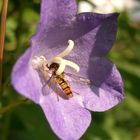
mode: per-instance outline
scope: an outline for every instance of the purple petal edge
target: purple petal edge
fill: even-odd
[[[105,111],[111,108],[117,104],[124,98],[123,91],[123,82],[119,72],[118,71],[115,65],[114,66],[111,62],[104,58],[99,58],[95,60],[94,61],[92,67],[89,72],[90,77],[89,77],[92,83],[92,85],[81,84],[74,82],[72,82],[70,83],[72,90],[79,94],[83,96],[84,100],[85,107],[90,110],[93,111]],[[90,78],[91,77],[93,78]]]
[[[55,133],[60,139],[69,140],[75,140],[80,139],[80,138],[84,133],[89,126],[91,121],[91,116],[90,112],[79,105],[77,101],[73,98],[69,100],[64,100],[60,98],[57,102],[56,93],[51,93],[51,94],[46,97],[46,98],[41,99],[40,105],[42,108],[49,123],[51,127]]]
[[[11,82],[13,86],[16,90],[17,91],[24,96],[30,99],[36,103],[40,102],[39,101],[39,100],[41,93],[41,86],[42,86],[38,75],[36,71],[34,70],[33,69],[31,65],[30,66],[29,62],[31,55],[31,48],[27,49],[25,53],[19,58],[14,67],[12,72],[11,79],[12,80]]]

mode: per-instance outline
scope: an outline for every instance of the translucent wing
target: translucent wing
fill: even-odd
[[[77,75],[76,75],[69,73],[65,73],[65,76],[69,83],[70,82],[75,82],[80,84],[91,85],[92,83],[92,81],[87,78]]]
[[[58,84],[56,79],[55,76],[51,76],[53,77],[50,77],[50,79],[46,81],[42,87],[42,94],[45,96],[50,94],[54,92],[55,94],[56,92],[57,98],[58,101],[58,95],[63,98],[65,99],[69,99],[67,97],[63,92],[63,91]]]
[[[44,82],[43,81],[42,90],[42,94],[45,96],[50,94],[51,92],[52,94],[52,90],[53,91],[51,87],[52,87],[52,81],[50,80],[52,80],[50,76],[50,79]]]

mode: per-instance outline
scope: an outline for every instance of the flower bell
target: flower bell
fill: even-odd
[[[13,69],[12,74],[12,84],[16,91],[36,103],[40,105],[53,131],[60,139],[67,140],[78,140],[85,132],[89,126],[91,121],[91,115],[90,111],[105,111],[115,106],[124,98],[123,89],[123,83],[120,75],[115,65],[105,57],[111,48],[116,37],[117,27],[117,20],[118,14],[116,13],[107,14],[89,13],[83,13],[77,14],[77,9],[76,0],[41,0],[41,7],[40,20],[36,34],[32,38],[31,46],[27,50],[18,60]],[[76,70],[76,76],[81,76],[94,81],[92,84],[84,84],[76,82],[72,80],[73,76],[69,77],[68,81],[72,90],[80,94],[81,99],[77,98],[71,98],[68,100],[64,98],[60,98],[58,103],[56,99],[56,90],[53,88],[62,89],[55,83],[52,89],[48,83],[42,92],[43,83],[43,79],[51,76],[45,71],[50,71],[46,65],[49,65],[56,62],[59,66],[56,72],[59,75],[66,71],[67,65],[73,69],[67,69],[67,72],[74,75]],[[67,48],[65,42],[71,39]],[[48,96],[42,96],[43,91]],[[44,74],[41,78],[40,74]],[[67,56],[67,59],[63,58]]]

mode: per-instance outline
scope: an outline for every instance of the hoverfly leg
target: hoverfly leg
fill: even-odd
[[[46,83],[42,86],[41,91],[42,89],[42,95],[45,96],[46,95],[45,88],[47,84]]]
[[[60,95],[56,94],[57,100],[59,103],[59,96]]]
[[[47,94],[45,89],[47,85],[49,87],[48,85],[50,82],[52,78],[52,76],[48,79],[49,80],[45,82],[42,87],[42,93],[45,97]]]
[[[51,76],[46,83],[47,84],[49,84],[53,76]]]
[[[80,93],[73,91],[72,92],[78,95],[80,95]]]

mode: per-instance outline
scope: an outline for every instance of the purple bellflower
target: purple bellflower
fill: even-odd
[[[19,59],[13,68],[12,77],[12,84],[19,93],[40,105],[52,129],[59,138],[65,140],[77,140],[82,136],[88,127],[91,121],[91,115],[90,111],[95,111],[99,112],[108,110],[120,102],[124,98],[123,93],[123,83],[120,75],[115,65],[104,57],[109,51],[111,48],[116,36],[117,26],[117,21],[118,13],[107,14],[87,13],[77,14],[77,6],[75,0],[42,0],[41,7],[41,15],[40,20],[36,34],[31,38],[31,45],[23,55]],[[63,73],[65,77],[60,80],[66,80],[72,92],[72,97],[66,96],[66,91],[58,83],[58,77],[62,76]],[[51,68],[53,64],[57,64],[57,69],[55,69],[55,74]]]

